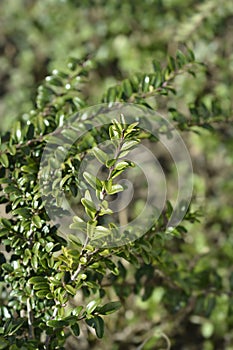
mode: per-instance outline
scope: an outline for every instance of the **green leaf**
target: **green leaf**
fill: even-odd
[[[84,198],[90,201],[92,201],[92,198],[89,190],[86,190],[85,193]]]
[[[114,169],[112,173],[111,178],[113,179],[120,175],[124,170],[124,169],[119,170],[115,169]]]
[[[70,285],[65,285],[65,290],[66,288],[67,292],[74,296],[75,296],[77,292],[75,288]]]
[[[32,173],[37,173],[38,171],[36,164],[32,164],[28,165],[25,165],[21,167],[21,169],[23,172],[31,174]]]
[[[123,81],[122,85],[123,91],[126,97],[128,98],[132,95],[133,91],[132,86],[129,80],[130,79],[127,79]]]
[[[10,220],[9,220],[5,218],[2,218],[0,219],[3,226],[9,229],[11,228],[11,224]]]
[[[64,85],[63,84],[61,79],[60,79],[56,76],[47,76],[45,79],[47,83],[48,81],[49,85],[60,86]]]
[[[0,161],[3,167],[7,168],[9,167],[9,163],[8,156],[4,153],[3,152],[0,156]]]
[[[19,209],[15,209],[12,213],[14,214],[12,215],[18,215],[22,217],[27,219],[31,217],[31,212],[29,208],[18,208]]]
[[[87,234],[89,238],[90,236],[90,239],[93,235],[95,231],[95,228],[97,224],[97,223],[96,219],[95,221],[91,221],[87,222]]]
[[[114,166],[115,162],[116,164],[117,159],[111,159],[106,162],[106,167],[109,168],[113,166]]]
[[[34,217],[33,215],[32,221],[37,228],[41,228],[42,226],[41,218],[37,215],[35,215]]]
[[[124,191],[124,187],[123,186],[119,184],[114,184],[116,185],[112,185],[111,190],[107,192],[110,196],[111,195]]]
[[[179,50],[177,50],[176,55],[176,60],[179,67],[180,68],[187,63],[186,56]]]
[[[115,167],[115,170],[123,170],[130,166],[130,163],[126,161],[121,161],[117,163]]]
[[[18,121],[14,123],[13,128],[13,132],[12,132],[14,139],[18,142],[22,141],[21,140],[22,133],[21,129],[21,125],[20,121]]]
[[[38,255],[38,253],[40,246],[40,242],[36,242],[33,246],[32,248],[32,252],[36,255]]]
[[[140,245],[145,251],[150,252],[151,252],[152,248],[152,246],[149,241],[142,239],[144,240],[140,241]]]
[[[73,222],[76,223],[82,223],[85,221],[83,219],[78,216],[74,216],[73,218]]]
[[[79,323],[76,323],[70,327],[73,334],[73,335],[78,337],[80,334],[80,328],[78,324]]]
[[[146,75],[145,75],[142,81],[142,90],[143,92],[147,92],[149,91],[150,81],[150,76]]]
[[[151,256],[152,255],[147,252],[148,251],[143,250],[141,253],[141,255],[143,259],[143,260],[145,263],[146,264],[150,264],[151,262],[151,258],[152,260]]]
[[[10,194],[14,193],[15,195],[19,195],[20,197],[21,193],[20,191],[17,187],[10,185],[8,185],[8,186],[4,188],[4,192],[8,194]]]
[[[138,92],[139,83],[140,83],[139,77],[138,77],[135,75],[131,77],[130,76],[129,80],[131,84],[131,86],[133,90],[133,92]]]
[[[136,256],[137,255],[131,254],[130,255],[128,259],[132,265],[136,267],[137,268],[141,267],[140,266],[140,264]]]
[[[102,238],[110,234],[111,232],[111,230],[103,226],[96,226],[94,234],[92,238],[92,241],[95,240]]]
[[[94,310],[95,310],[100,303],[101,300],[97,299],[99,300],[93,300],[87,304],[86,309],[86,311],[88,315],[92,314]]]
[[[62,135],[70,141],[75,142],[78,136],[77,132],[73,130],[66,128],[68,129],[63,129],[61,132]]]
[[[84,178],[89,185],[94,189],[96,189],[101,190],[102,188],[102,183],[98,178],[87,172],[84,172],[83,175]]]
[[[45,249],[47,253],[51,252],[54,247],[54,243],[53,242],[49,242],[45,245]]]
[[[118,268],[112,260],[106,258],[104,261],[106,265],[106,266],[111,272],[112,273],[117,276],[119,275],[119,270]]]
[[[61,328],[67,325],[67,324],[68,323],[63,320],[48,320],[46,323],[48,327],[57,328]]]
[[[47,135],[46,134],[45,139],[50,144],[54,144],[56,146],[60,145],[63,146],[64,144],[64,139],[62,137]]]
[[[114,124],[112,124],[117,131],[118,131],[119,135],[121,135],[123,130],[126,126],[125,119],[122,113],[120,116],[120,123],[117,119],[113,119],[112,122]]]
[[[87,225],[85,221],[80,218],[76,216],[73,219],[74,222],[69,226],[69,228],[77,230],[80,230],[85,232],[87,227]]]
[[[120,129],[125,129],[127,125],[123,112],[122,114],[121,112],[120,117],[120,124],[115,118],[113,121],[114,125],[115,125]]]
[[[0,237],[5,237],[3,236],[7,237],[9,233],[9,230],[5,228],[4,229],[0,229]]]
[[[112,313],[116,311],[122,306],[121,303],[122,302],[117,301],[116,302],[112,302],[108,303],[103,306],[99,308],[98,309],[98,313],[102,314],[103,315],[107,315]]]
[[[36,292],[36,296],[39,298],[45,298],[48,293],[48,290],[47,289],[43,289],[41,290],[40,290]]]
[[[11,144],[10,144],[6,146],[8,147],[7,148],[9,152],[11,155],[15,155],[16,153],[16,146]]]
[[[176,63],[175,59],[171,56],[169,57],[168,58],[168,66],[170,70],[171,71],[175,71],[176,69]]]
[[[37,283],[33,284],[33,289],[36,290],[47,290],[47,294],[50,290],[49,291],[49,286],[47,282],[45,281],[42,283]]]
[[[33,276],[35,277],[31,277],[28,281],[30,284],[43,283],[46,281],[46,278],[41,276]]]
[[[0,184],[10,184],[11,182],[11,180],[7,178],[0,178]]]
[[[31,264],[34,270],[37,270],[38,266],[38,259],[36,255],[33,255],[31,259]]]
[[[191,62],[195,61],[195,56],[194,52],[190,49],[188,47],[187,52],[188,50],[188,55],[186,56],[189,62]]]
[[[60,189],[62,189],[64,185],[68,180],[69,179],[72,177],[72,174],[66,174],[68,175],[64,176],[64,178],[62,178],[61,182],[60,180]]]
[[[1,266],[3,270],[7,271],[9,273],[13,272],[14,270],[13,266],[9,263],[3,263]]]
[[[72,315],[79,316],[82,310],[83,310],[83,306],[79,306],[75,307],[72,311]]]
[[[109,215],[113,214],[113,212],[110,208],[106,208],[105,210],[105,208],[101,208],[100,213],[99,211],[99,216],[108,215]]]
[[[103,319],[99,316],[96,316],[96,317],[89,319],[86,320],[86,323],[91,327],[95,329],[97,337],[100,338],[102,338],[104,334],[104,323]]]
[[[136,146],[139,142],[140,141],[133,140],[129,140],[131,141],[125,141],[122,146],[121,149],[121,151],[125,151],[130,149]]]
[[[114,125],[110,125],[109,130],[109,135],[111,140],[118,139],[122,138],[121,137],[122,132],[123,131],[119,130],[119,128]]]
[[[105,180],[103,183],[104,185],[104,189],[105,189],[107,193],[111,191],[112,187],[112,179],[110,178],[109,180]]]
[[[91,201],[85,198],[83,198],[82,197],[81,202],[85,208],[86,213],[93,219],[94,219],[96,213],[96,209],[95,204]]]
[[[152,62],[154,71],[156,72],[160,72],[161,71],[161,67],[160,63],[156,60],[154,59]]]
[[[127,127],[127,132],[130,131],[130,132],[137,129],[134,128],[139,125],[139,122],[135,122],[131,124]]]
[[[11,325],[11,329],[9,333],[9,335],[12,335],[17,332],[18,329],[22,327],[25,322],[25,321],[21,319],[22,320],[18,319],[20,320],[13,320]]]
[[[100,163],[105,164],[108,159],[108,155],[100,149],[98,147],[94,147],[93,149],[92,147],[92,151],[94,155]]]
[[[117,91],[115,87],[110,87],[107,92],[107,97],[106,95],[107,99],[107,102],[114,102],[116,101]]]

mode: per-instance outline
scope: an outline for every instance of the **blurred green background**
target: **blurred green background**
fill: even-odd
[[[178,95],[157,102],[159,110],[164,113],[168,107],[175,106],[185,113],[188,103],[201,100],[207,103],[212,100],[219,100],[223,110],[232,110],[233,80],[233,2],[228,0],[219,1],[171,0],[118,1],[32,0],[0,0],[0,128],[2,132],[9,130],[14,120],[23,118],[24,114],[33,109],[38,86],[53,69],[62,69],[70,56],[77,57],[88,56],[93,57],[96,62],[96,68],[91,75],[91,82],[84,91],[87,98],[91,104],[97,103],[106,88],[135,72],[148,72],[152,70],[151,60],[156,59],[163,63],[167,55],[174,55],[177,48],[182,48],[186,45],[193,50],[198,60],[205,63],[206,71],[200,70],[196,78],[182,76],[176,79]],[[77,344],[73,338],[68,342],[67,349],[110,349],[115,350],[136,349],[136,345],[149,338],[142,349],[169,349],[169,341],[173,350],[190,350],[194,349],[215,350],[233,350],[233,210],[232,206],[233,202],[233,130],[232,123],[216,125],[216,132],[201,131],[199,135],[192,133],[185,136],[192,156],[195,175],[194,208],[202,210],[203,216],[200,223],[187,226],[189,231],[185,240],[172,240],[167,252],[167,261],[176,262],[171,281],[179,270],[180,285],[187,283],[192,297],[184,306],[176,303],[174,296],[174,310],[167,309],[166,300],[173,298],[172,290],[156,283],[153,292],[148,300],[144,301],[138,296],[130,296],[125,302],[125,309],[106,319],[107,331],[103,342],[84,334]],[[130,276],[125,285],[126,292],[130,281]]]
[[[230,103],[232,92],[231,80],[233,72],[233,39],[232,35],[233,23],[232,17],[233,11],[233,2],[224,0],[221,4],[216,0],[205,1],[187,0],[146,0],[142,2],[138,1],[96,1],[50,0],[37,1],[29,0],[2,0],[0,4],[0,100],[0,119],[5,122],[0,126],[6,130],[10,126],[11,120],[18,117],[32,108],[37,87],[43,79],[53,68],[63,68],[69,56],[79,57],[83,55],[89,55],[94,56],[98,63],[92,82],[92,90],[87,92],[94,104],[105,87],[134,72],[151,70],[151,59],[163,61],[167,54],[174,54],[177,48],[185,44],[194,50],[196,57],[208,65],[208,75],[193,83],[192,88],[186,86],[180,93],[185,92],[185,98],[190,99],[194,97],[207,96],[213,93],[222,98],[224,106]]]

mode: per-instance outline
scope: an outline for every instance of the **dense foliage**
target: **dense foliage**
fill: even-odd
[[[100,1],[79,4],[74,1],[9,1],[1,4],[1,15],[4,23],[0,46],[5,55],[1,57],[1,81],[2,112],[6,123],[2,132],[0,153],[1,193],[1,254],[0,349],[106,349],[132,349],[138,346],[148,349],[232,349],[232,298],[233,272],[231,268],[233,252],[231,195],[233,186],[232,175],[232,85],[232,53],[230,49],[233,5],[224,0],[220,8],[217,1],[146,1],[142,3],[111,1],[107,6]],[[141,144],[156,150],[160,136],[171,137],[170,124],[178,130],[186,141],[193,161],[194,173],[194,189],[191,205],[186,205],[182,221],[175,228],[167,227],[175,205],[170,199],[171,189],[161,215],[141,237],[129,229],[114,246],[107,241],[119,234],[116,223],[132,219],[143,209],[145,190],[142,180],[136,183],[134,199],[129,208],[117,217],[111,209],[111,201],[126,190],[120,179],[131,175],[130,170],[136,164],[126,158],[131,149],[137,150]],[[140,118],[119,113],[123,103],[134,105],[144,114],[161,112],[170,123],[159,124],[155,138],[147,131],[153,129],[150,123],[143,129]],[[73,223],[63,223],[63,228],[52,221],[47,208],[52,208],[56,219],[69,214],[62,205],[65,197],[74,210]],[[174,168],[163,149],[158,156],[168,180],[173,176]],[[100,164],[101,170],[98,176],[87,169],[80,169],[85,157]],[[96,128],[92,118],[98,121],[101,127]],[[113,118],[105,118],[110,108]],[[66,56],[71,56],[65,69]],[[53,72],[41,82],[49,70]],[[78,131],[83,136],[76,140]],[[89,109],[95,103],[98,107]]]

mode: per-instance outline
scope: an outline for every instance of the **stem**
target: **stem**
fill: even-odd
[[[181,69],[177,69],[174,71],[170,73],[170,74],[165,81],[162,82],[161,85],[151,91],[145,92],[137,92],[131,96],[130,97],[128,101],[131,103],[134,103],[135,101],[135,97],[147,98],[153,96],[157,93],[158,93],[162,90],[174,80],[177,76],[186,72],[188,68],[193,66],[193,63],[188,63]]]
[[[114,159],[117,159],[119,156],[121,148],[124,138],[124,130],[123,128],[119,144],[117,145],[114,156]],[[83,265],[80,262],[76,270],[71,277],[71,281],[74,281],[77,277],[81,270]],[[84,254],[85,249],[89,242],[90,238],[87,236],[81,251],[80,256],[81,257],[82,257],[86,254]],[[108,173],[107,181],[109,181],[111,177],[112,173],[114,169],[114,166],[112,166],[109,170],[109,175]],[[103,191],[102,189],[102,201],[104,200],[107,194],[104,189]],[[93,220],[95,221],[98,219],[99,215],[99,211],[97,211],[95,216]],[[89,257],[93,255],[93,253],[92,253],[88,255]],[[95,253],[99,250],[98,249],[94,251],[96,252]]]

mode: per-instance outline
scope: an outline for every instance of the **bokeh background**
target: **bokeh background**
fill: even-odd
[[[189,103],[202,100],[206,103],[215,100],[220,104],[223,111],[232,110],[233,82],[233,2],[228,0],[208,0],[204,1],[190,0],[122,0],[99,1],[83,0],[0,0],[0,129],[2,133],[10,129],[15,120],[24,119],[28,112],[34,108],[38,86],[53,69],[63,69],[69,57],[91,56],[96,62],[96,66],[90,77],[91,81],[84,92],[90,103],[98,103],[105,89],[131,74],[138,72],[152,72],[152,60],[155,59],[163,63],[168,55],[174,55],[176,50],[188,46],[193,50],[197,59],[205,64],[205,70],[200,70],[196,78],[183,76],[176,78],[177,95],[156,100],[159,112],[164,113],[170,107],[176,107],[185,113]],[[176,278],[179,271],[180,284],[194,291],[193,297],[185,307],[177,304],[171,286],[170,290],[157,280],[152,286],[153,290],[149,298],[142,298],[142,295],[130,295],[130,271],[123,287],[126,298],[124,302],[125,309],[106,319],[107,324],[105,337],[102,343],[90,334],[85,334],[77,341],[71,338],[67,344],[67,349],[110,349],[114,350],[135,349],[138,344],[149,338],[142,349],[169,349],[170,341],[174,350],[233,350],[233,166],[233,130],[231,113],[228,123],[217,123],[214,132],[199,130],[199,134],[191,133],[185,136],[193,160],[194,172],[194,195],[193,208],[202,211],[202,216],[199,223],[187,224],[188,232],[184,240],[172,240],[167,250],[167,261],[175,262],[174,272],[170,272],[170,279]],[[174,297],[174,309],[167,307],[166,300]]]

